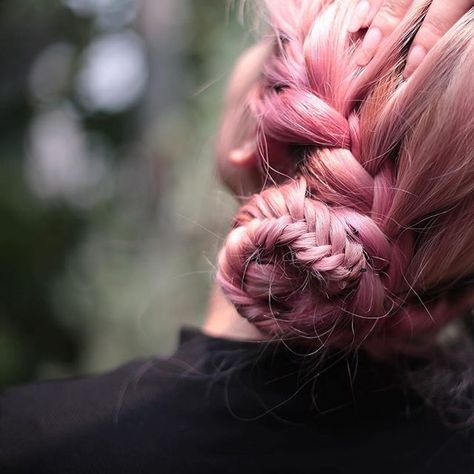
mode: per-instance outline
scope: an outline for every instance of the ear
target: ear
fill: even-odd
[[[256,149],[257,145],[255,140],[248,140],[242,144],[242,145],[231,150],[229,154],[229,160],[232,165],[243,168],[247,168],[252,166],[256,166],[257,162],[257,154]]]
[[[262,187],[262,172],[260,168],[260,161],[258,157],[257,146],[255,139],[249,139],[243,143],[238,147],[232,149],[229,153],[225,164],[221,163],[220,173],[221,177],[237,199],[241,201],[253,194],[260,191]]]

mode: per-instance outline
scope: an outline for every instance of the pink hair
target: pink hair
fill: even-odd
[[[408,83],[403,81],[402,73],[408,48],[422,20],[429,2],[413,12],[384,43],[369,66],[363,69],[356,65],[353,54],[362,37],[346,32],[356,1],[302,0],[269,0],[265,3],[276,38],[274,52],[266,62],[261,80],[247,100],[259,123],[257,132],[261,161],[272,166],[272,156],[266,153],[265,139],[276,141],[296,170],[284,183],[268,187],[249,199],[235,217],[235,226],[219,255],[217,281],[241,315],[271,336],[305,341],[309,344],[348,347],[362,346],[378,351],[399,349],[411,342],[432,338],[442,327],[472,305],[472,278],[474,265],[474,9],[464,16],[436,47]]]

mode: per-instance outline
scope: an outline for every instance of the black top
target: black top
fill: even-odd
[[[177,352],[169,359],[154,358],[134,361],[105,374],[36,383],[7,389],[0,395],[0,473],[126,473],[287,474],[309,473],[314,474],[358,473],[371,474],[474,473],[474,440],[472,435],[451,431],[444,427],[433,412],[398,380],[399,368],[376,362],[362,355],[349,357],[301,358],[283,345],[233,341],[207,336],[195,329],[182,329]]]

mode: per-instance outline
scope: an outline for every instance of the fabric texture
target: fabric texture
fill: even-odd
[[[103,374],[40,382],[9,388],[0,395],[0,473],[154,473],[167,474],[208,473],[371,474],[474,473],[474,440],[472,434],[450,430],[443,425],[434,411],[424,404],[400,378],[400,365],[376,362],[363,354],[344,356],[329,353],[324,357],[302,357],[282,344],[235,341],[207,336],[197,329],[182,328],[177,350],[172,357],[136,360]]]

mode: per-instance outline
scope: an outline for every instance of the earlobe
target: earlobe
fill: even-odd
[[[257,153],[255,140],[249,140],[240,146],[233,149],[229,152],[229,162],[234,165],[241,167],[243,166],[247,167],[255,164],[256,160],[256,153]]]
[[[249,139],[239,146],[232,149],[224,155],[219,161],[220,167],[219,169],[221,178],[238,200],[242,200],[251,195],[260,189],[262,185],[262,173],[260,169],[257,146],[255,139]]]

